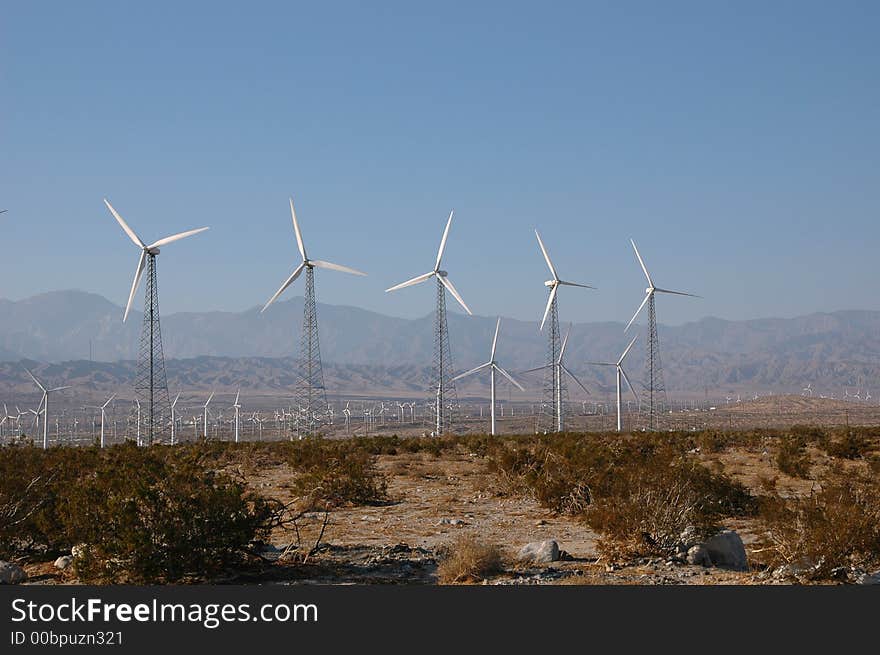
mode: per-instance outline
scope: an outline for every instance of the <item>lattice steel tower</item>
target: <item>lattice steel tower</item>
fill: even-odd
[[[648,301],[649,317],[647,350],[645,368],[645,381],[642,392],[642,401],[640,405],[640,411],[648,429],[652,430],[659,427],[659,419],[664,413],[667,407],[667,399],[660,354],[656,320],[655,299],[655,294],[651,293]]]
[[[156,255],[148,252],[146,260],[146,281],[143,323],[135,381],[135,393],[141,404],[141,432],[149,445],[164,439],[170,428],[170,400],[168,391],[160,324],[156,261]]]
[[[160,252],[160,248],[208,229],[204,227],[165,237],[149,245],[145,244],[105,198],[104,202],[108,209],[133,243],[140,249],[140,256],[123,317],[123,323],[127,320],[138,285],[146,268],[147,277],[143,324],[135,382],[136,397],[141,406],[138,413],[140,434],[145,434],[148,445],[161,440],[170,429],[170,406],[164,362],[159,316],[156,258]]]
[[[453,379],[453,372],[446,317],[445,291],[448,291],[469,315],[472,313],[448,277],[448,273],[440,268],[454,212],[450,212],[440,244],[434,267],[431,271],[389,288],[385,292],[389,292],[422,283],[432,278],[436,278],[436,300],[434,330],[434,342],[432,376],[429,403],[433,417],[432,431],[436,437],[444,434],[451,429],[457,407],[457,399]]]
[[[647,421],[647,428],[652,430],[658,427],[659,418],[667,409],[667,400],[660,358],[655,306],[655,297],[657,293],[669,294],[682,296],[699,297],[693,294],[657,287],[653,281],[634,241],[630,239],[636,256],[648,282],[648,286],[645,290],[645,297],[626,327],[625,331],[630,327],[646,304],[649,306],[649,318],[646,369],[646,379],[640,405],[640,413]]]
[[[453,368],[446,313],[445,295],[446,291],[439,275],[436,284],[436,304],[434,322],[433,360],[431,386],[432,394],[429,400],[433,407],[433,420],[432,429],[436,437],[448,433],[452,428],[455,421],[457,405],[457,397],[453,375]]]
[[[326,424],[328,420],[326,396],[319,343],[317,308],[314,284],[314,268],[310,265],[306,265],[306,274],[302,330],[300,338],[300,352],[297,364],[297,380],[294,390],[294,404],[300,415],[300,419],[296,424],[297,437],[301,437],[316,434],[320,426]]]
[[[261,310],[264,312],[305,270],[306,276],[304,302],[304,309],[299,356],[296,367],[296,380],[293,391],[297,419],[293,421],[292,433],[299,437],[316,434],[320,426],[330,421],[322,369],[318,332],[317,307],[314,280],[314,269],[318,267],[363,276],[367,274],[351,268],[330,262],[310,259],[306,253],[293,202],[291,197],[290,207],[294,231],[298,247],[302,260],[292,273]]]
[[[564,432],[564,419],[568,398],[567,386],[560,363],[561,347],[561,335],[558,316],[557,300],[558,296],[554,296],[550,309],[547,351],[547,363],[544,368],[545,372],[542,408],[538,429],[547,432]]]

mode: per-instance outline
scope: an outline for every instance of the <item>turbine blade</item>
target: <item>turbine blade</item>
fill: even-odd
[[[496,324],[496,328],[492,344],[490,362],[494,362],[498,336],[500,327],[500,316],[498,316]]]
[[[548,266],[554,279],[558,281],[558,275],[555,268],[552,263],[548,253],[538,232],[535,228],[535,233],[541,250]]]
[[[638,337],[637,334],[631,341],[622,354],[619,359],[617,363],[618,366],[621,365],[631,348],[632,348]]]
[[[471,311],[457,291],[447,276],[440,275],[438,278],[444,286],[453,296],[469,315],[473,315]]]
[[[637,394],[635,392],[634,388],[624,370],[621,365],[619,369],[623,378],[630,390],[634,398],[637,403],[639,402]]]
[[[631,243],[633,247],[638,260],[648,281],[649,287],[654,287],[654,285],[649,274],[645,265],[635,244],[633,239],[630,239]]]
[[[444,254],[445,247],[453,216],[454,210],[452,210],[449,215],[448,219],[441,241],[436,261],[435,267],[435,271],[439,270],[443,254]]]
[[[658,292],[676,295],[687,296],[691,297],[702,298],[702,297],[695,294],[688,293],[659,288],[656,288],[655,291]]]
[[[564,354],[570,334],[572,329],[572,325],[570,322],[568,329],[564,338],[561,345],[559,357],[558,361],[561,363],[563,360]]]
[[[205,404],[205,407],[207,407],[213,398],[215,393],[216,392],[212,391],[209,396]]]
[[[434,271],[421,275],[399,284],[385,290],[389,292],[418,284],[426,280],[435,275]]]
[[[104,198],[105,204],[111,213],[131,240],[140,248],[145,248],[145,245],[136,234],[112,206],[106,198]]]
[[[233,406],[237,406],[239,402],[240,393],[240,389],[238,389],[236,395],[235,400]]]
[[[43,386],[31,372],[29,369],[25,368],[26,371],[31,378],[40,389],[45,393],[46,391],[45,387]]]
[[[590,361],[585,363],[588,365],[603,366],[616,366],[616,364],[614,363],[600,362],[596,362]]]
[[[317,267],[348,273],[361,276],[366,276],[367,274],[358,270],[341,265],[325,261],[317,260],[311,260],[311,264]]]
[[[505,377],[521,391],[525,391],[525,389],[505,370],[501,367],[497,365],[493,364],[494,368]]]
[[[176,396],[174,400],[171,405],[172,408],[176,407],[176,405],[178,401],[181,394],[180,391]]]
[[[538,331],[542,331],[548,316],[550,310],[556,295],[558,286],[554,284],[551,289],[548,300],[542,320]]]
[[[307,261],[307,257],[297,219],[292,198],[290,196],[289,201],[293,225],[297,242],[298,248],[301,254],[303,261]]]
[[[579,287],[583,288],[596,289],[596,287],[589,285],[559,280],[557,284],[569,286]]]
[[[159,248],[192,235],[208,230],[210,227],[203,227],[187,231],[163,238],[148,246],[147,247],[148,249]]]
[[[50,393],[59,391],[71,388],[71,385],[64,385],[66,386],[62,386],[50,389],[47,390],[47,393]]]
[[[491,365],[491,362],[487,362],[460,374],[457,376],[453,377],[453,380],[457,380],[466,377],[475,373]]]
[[[305,266],[305,261],[297,267],[291,275],[266,304],[261,311],[261,313],[265,311],[281,294],[289,286],[298,278]]]
[[[653,291],[649,291],[646,295],[639,307],[625,328],[624,332],[626,332],[635,320],[640,312],[648,301]]]
[[[115,393],[110,396],[110,397],[101,407],[102,409],[107,407],[110,403],[116,397],[116,393]]]
[[[143,271],[147,254],[146,249],[142,249],[132,284],[129,297],[126,306],[123,319],[123,323],[127,320],[135,294],[137,290]]]
[[[581,388],[587,395],[592,395],[589,391],[571,371],[560,362],[560,366],[564,372],[568,374]]]
[[[549,365],[545,365],[526,370],[520,372],[521,374],[525,374],[539,371],[548,368]]]

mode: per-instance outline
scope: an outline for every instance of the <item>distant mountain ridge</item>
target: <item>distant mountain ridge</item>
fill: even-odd
[[[880,311],[842,311],[791,318],[736,321],[709,318],[679,326],[660,326],[661,353],[667,388],[671,391],[698,391],[721,388],[798,391],[809,382],[842,392],[843,385],[869,387],[880,376]],[[134,311],[123,325],[122,308],[99,295],[77,291],[56,291],[18,301],[0,300],[0,363],[0,385],[18,377],[10,363],[25,359],[76,367],[79,375],[107,377],[107,382],[122,376],[136,357],[142,316]],[[293,382],[283,374],[291,371],[297,348],[302,314],[302,296],[278,303],[263,315],[257,307],[240,312],[183,312],[162,316],[163,340],[170,376],[180,376],[188,384],[219,383],[225,372],[235,371],[257,388],[283,388]],[[319,304],[321,350],[328,372],[328,388],[335,383],[354,387],[359,384],[396,389],[415,389],[427,380],[432,348],[432,315],[410,320],[386,316],[355,307]],[[616,356],[627,341],[622,322],[575,323],[566,355],[570,367],[596,388],[607,388],[613,383],[610,372],[587,367],[585,361],[606,361]],[[448,318],[454,363],[460,370],[486,361],[496,319],[450,312]],[[511,372],[543,364],[546,341],[535,323],[503,318],[498,357]],[[644,329],[628,361],[631,378],[642,378]],[[482,382],[476,379],[465,388],[482,389]],[[88,362],[90,342],[93,362]]]

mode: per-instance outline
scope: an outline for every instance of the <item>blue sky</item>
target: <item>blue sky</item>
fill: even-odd
[[[538,226],[562,277],[595,285],[599,291],[563,289],[559,315],[564,320],[629,320],[646,286],[627,239],[634,236],[658,285],[700,293],[704,300],[664,297],[657,307],[661,322],[676,324],[710,315],[736,319],[854,308],[880,309],[876,262],[880,184],[880,4],[873,2],[709,2],[423,3],[6,3],[0,32],[0,206],[11,210],[2,216],[1,296],[16,299],[56,288],[82,288],[124,303],[138,254],[100,202],[105,195],[146,241],[204,224],[212,230],[164,249],[159,262],[162,311],[242,309],[264,303],[292,270],[297,256],[286,200],[293,194],[310,255],[366,270],[367,279],[319,271],[318,299],[412,318],[431,311],[433,290],[426,285],[386,295],[384,288],[431,269],[447,212],[457,210],[444,266],[474,313],[540,320],[548,275],[532,231]]]

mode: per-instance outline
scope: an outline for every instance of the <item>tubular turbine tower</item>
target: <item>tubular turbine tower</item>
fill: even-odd
[[[127,320],[136,291],[145,268],[147,272],[143,324],[135,382],[136,398],[146,410],[146,415],[140,414],[141,429],[146,432],[148,445],[161,439],[170,428],[170,402],[167,385],[161,336],[156,263],[156,258],[163,246],[209,229],[205,227],[187,231],[163,238],[150,245],[144,243],[105,198],[104,202],[111,213],[128,236],[141,252],[122,321]]]

